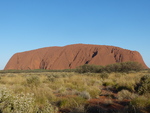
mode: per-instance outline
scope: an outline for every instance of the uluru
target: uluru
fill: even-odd
[[[139,62],[144,68],[148,68],[144,62],[142,57],[140,53],[136,51],[133,51],[125,49],[119,47],[102,45],[81,44],[72,44],[74,45],[69,45],[61,47],[47,47],[34,50],[27,51],[19,53],[14,54],[8,62],[4,69],[5,70],[15,69],[16,70],[23,70],[42,69],[56,70],[69,69],[73,69],[81,65],[88,64],[100,65],[104,66],[110,64],[114,64],[114,63],[131,61],[135,62]]]

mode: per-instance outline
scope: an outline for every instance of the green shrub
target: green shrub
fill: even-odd
[[[95,87],[91,87],[91,88],[86,91],[88,91],[91,98],[95,98],[99,97],[100,93],[101,95],[101,90],[100,89]],[[90,98],[89,97],[89,99],[90,99]]]
[[[43,105],[44,107],[42,108],[37,105],[35,101],[34,95],[32,94],[26,93],[28,94],[21,93],[16,95],[11,91],[4,86],[0,88],[0,112],[3,113],[58,113],[58,109],[50,104],[50,103],[47,102],[47,103]]]
[[[142,66],[140,63],[136,62],[120,62],[122,63],[117,63],[108,65],[103,67],[104,66],[93,65],[89,65],[87,64],[77,67],[76,72],[81,73],[100,73],[105,72],[105,71],[110,73],[111,72],[126,72],[135,71],[139,71],[144,68]]]
[[[127,90],[121,90],[120,93],[119,91],[117,96],[119,100],[128,99],[133,99],[137,97],[138,95],[135,94],[130,92]]]
[[[116,64],[112,64],[105,66],[105,71],[110,72],[120,72],[121,70],[121,63],[114,63]]]
[[[125,108],[118,113],[143,113],[140,109],[133,105],[129,104],[130,105],[125,106]]]
[[[141,79],[139,84],[137,84],[137,92],[142,95],[142,94],[149,93],[150,93],[150,75],[144,75]]]
[[[84,106],[85,105],[79,105],[81,106],[77,106],[77,107],[72,109],[71,112],[68,113],[85,113]]]
[[[103,72],[104,69],[103,66],[91,65],[86,64],[78,67],[77,66],[76,72],[81,73],[98,73]]]
[[[121,70],[119,71],[124,72],[135,71],[139,71],[144,68],[142,66],[140,63],[136,62],[124,62],[122,63],[121,64]]]
[[[66,107],[68,103],[68,100],[66,99],[61,99],[63,100],[59,100],[56,104],[59,108]]]
[[[150,69],[147,69],[147,73],[150,73]]]
[[[92,98],[91,97],[89,93],[90,92],[84,91],[80,93],[80,96],[83,98],[88,100]]]
[[[11,108],[13,105],[13,96],[11,95],[13,95],[11,91],[10,91],[4,86],[2,87],[0,87],[0,110],[2,113],[5,112],[11,112],[12,110],[12,108]]]
[[[47,102],[44,106],[44,107],[37,109],[39,110],[35,112],[37,113],[58,113],[58,108],[54,106],[53,106],[49,103]]]
[[[48,81],[53,82],[57,79],[52,76],[48,75],[47,78]]]
[[[131,91],[129,92],[134,92],[134,86],[129,84],[126,84],[122,85],[116,84],[115,87],[117,91],[126,90]]]
[[[109,77],[109,74],[105,72],[104,72],[100,74],[100,78],[105,79]]]
[[[13,104],[13,111],[16,112],[25,113],[26,112],[31,113],[35,110],[32,108],[36,107],[34,105],[34,102],[33,95],[29,94],[25,95],[24,93],[21,93],[19,94],[14,97]]]
[[[143,109],[149,108],[150,106],[150,102],[149,98],[147,98],[144,96],[140,96],[136,98],[131,101],[131,105],[133,105],[138,108]]]
[[[32,86],[38,86],[40,84],[40,80],[38,76],[33,75],[29,77],[25,80],[27,81],[27,85]]]
[[[56,103],[56,105],[60,108],[76,108],[82,105],[84,105],[84,104],[86,101],[87,100],[81,97],[82,96],[77,96],[71,97],[67,96],[69,97],[59,99]]]
[[[10,91],[6,88],[4,87],[5,88],[1,88],[0,91],[0,109],[2,113],[4,112],[5,113],[27,113],[25,112],[31,113],[35,112],[36,109],[34,109],[35,107],[33,103],[34,103],[34,101],[31,95],[30,94],[24,95],[26,94],[21,93],[17,95],[15,95]]]
[[[139,71],[144,68],[142,66],[140,63],[136,62],[121,62],[123,63],[118,63],[112,64],[105,66],[105,71],[110,72],[124,72],[135,71]]]
[[[104,81],[103,86],[114,86],[114,83],[112,82],[105,82]]]
[[[85,105],[85,112],[88,113],[107,113],[107,110],[97,105],[92,105],[88,104],[90,105]]]

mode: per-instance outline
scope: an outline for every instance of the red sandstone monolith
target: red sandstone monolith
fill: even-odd
[[[14,54],[9,61],[4,69],[6,70],[13,69],[19,70],[38,69],[49,69],[54,70],[69,69],[73,69],[81,65],[86,64],[92,64],[105,66],[106,65],[115,63],[119,62],[123,62],[132,61],[141,63],[144,68],[148,68],[144,62],[139,52],[120,48],[119,47],[100,45],[80,44],[73,44],[75,45],[70,45],[62,47],[48,47],[35,50],[28,51]]]

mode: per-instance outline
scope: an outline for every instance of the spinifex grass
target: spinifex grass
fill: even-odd
[[[46,113],[50,111],[50,113],[55,113],[57,112],[57,108],[67,108],[74,109],[81,106],[84,106],[89,99],[96,98],[101,94],[101,88],[105,86],[106,87],[110,86],[115,89],[119,92],[119,96],[118,98],[124,99],[129,98],[122,96],[122,94],[132,94],[136,93],[135,87],[140,80],[142,76],[146,74],[146,72],[142,73],[143,72],[129,73],[107,73],[103,74],[99,73],[88,73],[82,74],[71,72],[38,72],[36,73],[1,73],[0,78],[0,87],[4,87],[5,92],[9,92],[7,94],[12,96],[8,96],[3,102],[4,103],[0,103],[0,110],[4,112],[14,112],[14,110],[19,110],[17,111],[24,109],[21,107],[23,107],[29,110],[29,113],[36,113],[37,111],[41,113]],[[139,104],[138,104],[141,99],[139,99],[137,94],[132,103],[137,106],[139,107]],[[25,104],[26,100],[30,106],[29,109]],[[147,96],[143,95],[144,99],[143,98],[142,102],[146,100]],[[147,107],[144,103],[141,108]],[[125,92],[120,92],[122,90],[129,90]],[[6,103],[7,107],[4,107]],[[1,100],[3,98],[1,97],[0,97]],[[104,76],[107,75],[107,77]],[[20,104],[15,104],[18,103]]]

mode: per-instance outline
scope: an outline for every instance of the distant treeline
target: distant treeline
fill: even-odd
[[[41,69],[35,69],[33,70],[1,70],[0,73],[31,73],[44,72],[75,72],[75,69],[69,69],[59,70],[55,70]]]
[[[93,65],[85,64],[76,68],[77,69],[73,69],[57,70],[49,70],[43,69],[27,70],[1,70],[0,73],[29,73],[44,72],[71,72],[86,73],[96,73],[109,72],[107,73],[114,72],[124,72],[135,71],[139,71],[143,69],[142,65],[140,63],[136,62],[124,62],[120,63],[117,63],[104,66],[97,65]]]
[[[123,63],[118,63],[112,64],[105,66],[94,65],[90,65],[86,64],[78,67],[76,70],[76,72],[81,73],[89,73],[87,72],[92,73],[96,73],[109,72],[107,73],[114,72],[124,72],[135,71],[139,71],[143,69],[142,65],[140,63],[136,62],[121,62]]]

